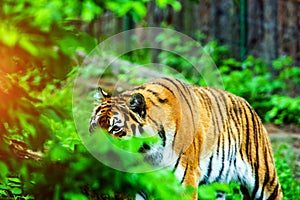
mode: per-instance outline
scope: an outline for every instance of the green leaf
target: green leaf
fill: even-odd
[[[35,45],[26,37],[21,37],[20,41],[19,42],[20,46],[25,50],[31,54],[31,55],[36,56],[38,55],[39,51]]]
[[[135,2],[132,4],[133,10],[136,14],[137,12],[137,16],[138,15],[140,19],[144,17],[145,16],[147,12],[147,8],[146,8],[145,4],[144,4],[140,2]]]
[[[0,179],[5,182],[7,182],[7,176],[9,172],[8,166],[4,162],[0,161]]]
[[[6,24],[0,22],[0,41],[4,43],[6,45],[11,47],[15,45],[18,41],[20,36],[19,35],[17,31],[11,27],[6,25]]]
[[[65,148],[59,145],[56,146],[52,149],[50,153],[50,157],[51,161],[63,161],[67,160],[68,156],[69,158],[69,153],[67,152]]]
[[[87,200],[90,199],[86,196],[80,193],[76,193],[68,192],[63,194],[64,198],[64,199],[75,200]]]
[[[171,5],[176,12],[180,11],[182,8],[181,3],[177,1],[174,1]]]
[[[13,178],[8,178],[8,181],[16,183],[21,183],[21,182],[20,178],[12,177]]]
[[[103,10],[97,5],[96,5],[94,1],[90,0],[85,0],[83,3],[82,8],[83,6],[81,16],[82,17],[84,21],[90,22],[92,20],[99,14],[103,12]]]
[[[12,188],[10,191],[13,193],[11,194],[18,195],[22,194],[22,189],[18,188]]]
[[[0,184],[0,191],[5,190],[10,190],[12,188],[6,185]]]
[[[156,2],[158,6],[159,7],[163,9],[166,8],[167,4],[168,6],[168,0],[156,0]]]
[[[216,198],[216,192],[214,188],[208,185],[202,185],[204,186],[200,186],[198,190],[198,193],[199,199],[204,200],[215,200]]]

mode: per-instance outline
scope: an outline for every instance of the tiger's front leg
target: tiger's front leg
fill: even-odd
[[[198,198],[198,187],[200,176],[200,170],[198,162],[195,162],[199,159],[187,158],[185,158],[185,156],[183,156],[181,166],[182,166],[184,170],[182,179],[181,180],[182,184],[186,187],[190,187],[194,188],[194,191],[189,195],[191,196],[193,200],[197,200]]]

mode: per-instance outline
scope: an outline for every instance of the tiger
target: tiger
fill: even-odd
[[[102,101],[93,109],[88,130],[92,133],[97,128],[105,129],[111,136],[119,138],[128,138],[136,136],[142,136],[144,132],[156,134],[161,142],[153,145],[143,145],[140,151],[151,165],[168,167],[185,187],[189,186],[195,188],[195,192],[191,195],[191,199],[197,199],[197,190],[199,185],[220,182],[226,183],[239,182],[244,199],[257,199],[280,200],[283,196],[276,170],[269,137],[258,115],[246,100],[226,91],[212,87],[191,85],[170,77],[163,77],[145,83],[132,89],[127,90],[113,97],[101,89]]]

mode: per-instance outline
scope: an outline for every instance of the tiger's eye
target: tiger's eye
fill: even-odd
[[[112,131],[119,131],[121,129],[119,127],[115,126],[112,128]]]
[[[122,129],[121,128],[117,126],[113,126],[110,130],[109,132],[110,134],[118,132]]]

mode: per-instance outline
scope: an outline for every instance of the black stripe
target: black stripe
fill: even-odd
[[[207,172],[207,180],[209,180],[211,175],[212,169],[213,153],[210,158]]]
[[[131,126],[130,126],[133,134],[135,137],[136,133],[136,125],[135,124],[131,124]]]
[[[277,197],[278,195],[279,185],[278,182],[275,188],[272,193],[267,200],[275,200]]]
[[[180,155],[176,161],[175,165],[172,171],[174,173],[176,170],[179,164],[179,162],[181,158]]]
[[[225,181],[227,181],[229,176],[230,169],[232,168],[232,163],[235,159],[236,155],[235,157],[236,153],[236,147],[235,145],[231,145],[229,142],[229,154],[228,156],[229,164],[225,177]]]
[[[269,164],[270,162],[268,160],[268,155],[267,153],[268,149],[266,145],[262,148],[264,148],[264,156],[265,160],[264,158],[266,168],[266,172],[264,178],[264,182],[263,182],[261,194],[259,199],[263,199],[264,195],[264,191],[267,184],[270,184],[270,173]],[[259,127],[258,131],[259,130],[261,136],[262,133],[260,132],[262,129],[262,127],[257,125]],[[257,121],[257,123],[259,123],[258,119],[256,119]],[[274,176],[272,180],[273,182],[274,180]],[[258,160],[260,159],[259,157]],[[256,118],[258,118],[257,116]]]
[[[253,145],[257,148],[255,149],[256,151],[256,158],[253,159],[256,160],[257,165],[258,169],[260,167],[259,164],[260,159],[259,158],[259,148],[261,147],[259,138],[261,134],[260,135],[260,131],[259,127],[260,128],[256,113],[254,113],[253,109],[248,105],[250,104],[246,104],[247,108],[248,106],[249,111],[251,114],[252,118],[253,130],[253,136],[254,134],[253,142],[257,145]]]
[[[212,90],[209,90],[211,95],[214,97],[215,101],[215,102],[217,105],[218,109],[215,114],[216,119],[217,118],[217,122],[221,121],[223,122],[225,121],[224,116],[222,111],[221,106],[219,99]],[[219,125],[218,124],[220,123],[214,124],[217,125],[218,125],[219,133],[220,133],[224,130],[221,130],[221,128],[224,129],[224,125],[223,127],[219,127]],[[219,118],[217,112],[218,110],[221,118],[221,120],[218,119]]]
[[[266,172],[264,178],[264,182],[263,182],[261,194],[259,198],[259,199],[263,199],[264,195],[264,191],[266,186],[269,182],[270,180],[269,169],[267,157],[265,158]]]
[[[250,163],[251,167],[253,163],[252,164],[251,158],[249,158],[249,151],[251,152],[251,143],[249,143],[250,139],[250,126],[248,117],[247,112],[247,111],[244,107],[244,113],[245,111],[244,115],[246,120],[246,155],[249,159],[250,161]]]
[[[236,111],[236,110],[239,105],[236,104],[235,99],[232,99],[234,98],[230,95],[227,96],[229,97],[231,104],[232,104],[230,108],[226,107],[228,108],[227,112],[230,116],[231,119],[233,119],[235,126],[238,130],[238,133],[240,133],[240,128],[239,124],[241,124],[240,117],[238,117],[240,114],[241,113]]]
[[[154,123],[157,128],[159,127],[157,122],[149,115],[148,114],[148,119],[152,121]]]
[[[174,138],[172,142],[172,149],[175,149],[175,140],[177,133],[177,126],[175,126],[175,129],[173,138]],[[183,149],[180,150],[183,151]]]
[[[181,158],[181,156],[183,152],[180,152],[180,153],[177,159],[174,167],[172,171],[174,173],[176,170],[179,164],[179,162]]]
[[[131,113],[129,113],[131,118],[141,126],[143,125],[138,121],[138,120],[135,115],[130,112]]]
[[[194,101],[194,95],[191,94],[191,88],[186,84],[182,82],[177,80],[182,87],[187,94],[188,92],[189,97],[192,97],[190,98],[193,104]]]
[[[212,95],[215,99],[214,103],[215,102],[217,102],[218,105],[218,103],[216,99],[213,95],[210,90],[205,91],[210,93],[206,94],[208,99],[210,100],[211,111],[212,115],[213,124],[214,130],[215,128],[214,132],[218,134],[217,135],[218,138],[221,131],[221,129],[218,122],[219,120],[218,121],[218,117],[217,113],[213,113],[215,112],[213,109],[213,100],[211,96],[209,95]]]
[[[172,90],[167,86],[159,82],[155,82],[151,83],[154,85],[158,85],[166,89],[171,93],[172,93],[172,95],[176,97],[176,96]]]
[[[97,107],[97,109],[95,111],[95,115],[101,110],[101,106]]]
[[[220,152],[221,140],[221,133],[218,138],[218,142],[217,145],[218,143],[217,148],[216,154],[218,158],[220,154],[219,150]]]
[[[166,143],[166,136],[164,128],[161,124],[160,126],[160,130],[158,131],[158,135],[159,135],[163,142],[163,147],[165,147]]]
[[[240,139],[241,141],[241,136],[243,128],[241,125],[242,123],[243,125],[242,118],[241,116],[240,118],[241,113],[240,111],[238,112],[236,111],[237,107],[238,107],[242,106],[235,101],[238,99],[234,99],[233,96],[229,95],[228,96],[232,104],[231,108],[229,108],[230,119],[231,118],[232,118],[234,122],[234,125],[237,130],[237,136],[231,131],[230,131],[234,145],[233,146],[234,149],[233,156],[236,156],[238,150],[237,146],[238,146]],[[243,154],[241,154],[242,160],[243,158]],[[231,143],[231,139],[229,136],[230,141]],[[228,127],[230,127],[229,125]],[[233,126],[232,128],[234,128]],[[230,130],[232,130],[231,128]],[[229,146],[231,146],[230,144]],[[230,163],[231,165],[231,162]]]
[[[247,188],[247,186],[246,188],[243,184],[242,186],[241,184],[240,189],[243,195],[243,199],[248,199],[246,200],[250,199],[249,200],[251,199],[250,196],[249,192]]]
[[[225,155],[225,150],[224,146],[225,147],[224,143],[224,139],[223,139],[220,137],[220,141],[222,139],[222,140],[222,146],[217,147],[222,150],[221,153],[221,157],[222,163],[221,163],[222,165],[220,171],[219,169],[219,174],[217,178],[216,179],[217,183],[221,178],[222,174],[224,170],[224,168],[225,162],[224,164],[225,157],[224,159]]]
[[[151,100],[153,99],[147,98],[148,100],[153,106],[158,107],[160,106],[158,105],[154,102]]]
[[[141,127],[143,126],[138,125],[138,129],[140,134],[143,134],[144,132],[143,128]]]
[[[222,100],[224,104],[222,104],[226,106],[226,109],[228,104],[227,99],[225,95],[225,92],[215,88],[209,88],[213,91],[215,92],[212,92],[216,94],[220,97],[221,97]]]
[[[106,105],[101,105],[101,108],[99,108],[104,110],[105,109],[111,109],[112,107],[112,105],[110,104],[104,104]]]
[[[238,140],[241,145],[239,145],[239,151],[241,158],[241,159],[245,161],[246,154],[245,156],[243,150],[243,148],[242,147],[244,143],[245,133],[244,135],[245,131],[246,133],[247,134],[247,125],[248,124],[246,115],[245,111],[246,112],[242,104],[238,104],[241,106],[241,113],[239,117],[240,119],[241,117],[241,130],[242,128],[241,132],[239,132],[237,136],[238,136]],[[246,147],[244,148],[247,148],[247,142],[248,140],[246,139],[246,145],[245,145]],[[246,137],[247,139],[247,135],[246,135]]]
[[[168,99],[162,99],[157,92],[154,91],[150,89],[147,89],[147,91],[154,95],[158,100],[160,103],[164,103],[168,102]]]
[[[251,163],[252,169],[256,170],[255,171],[255,186],[253,191],[252,192],[252,198],[255,198],[257,192],[259,188],[260,183],[259,182],[259,174],[258,170],[260,166],[259,165],[259,148],[258,150],[259,145],[257,135],[258,134],[256,129],[257,124],[254,122],[256,122],[255,117],[255,112],[254,114],[251,108],[248,104],[249,103],[245,103],[245,105],[250,113],[252,120],[252,125],[254,138],[252,138],[253,143],[250,140],[250,144],[253,144],[254,141],[255,145],[254,143],[256,150],[256,157],[254,158],[252,158],[252,154],[251,154],[247,156],[251,159]],[[250,133],[248,129],[248,132],[249,136],[247,137],[250,137]],[[252,159],[253,159],[255,163],[252,163]]]
[[[132,91],[140,90],[144,90],[146,87],[143,85],[132,89]]]
[[[160,103],[164,103],[168,102],[168,99],[162,99],[160,98],[158,99]]]
[[[155,96],[157,97],[159,94],[156,92],[150,89],[145,90],[151,93]]]
[[[259,179],[258,168],[257,163],[254,164],[255,170],[255,174],[254,172],[255,178],[255,186],[253,191],[252,192],[252,199],[257,199],[255,197],[257,192],[259,188]]]
[[[120,111],[125,115],[129,112],[128,111],[126,108],[120,107],[119,106]]]
[[[259,151],[258,149],[259,145],[257,142],[257,134],[256,132],[252,133],[254,134],[254,138],[255,142],[257,145],[255,145],[256,147],[256,158],[253,159],[257,161],[256,162],[254,166],[255,168],[255,187],[252,194],[254,198],[260,186],[259,177],[260,173],[259,175],[258,169],[260,168]],[[255,126],[257,125],[253,123],[253,126]]]
[[[213,113],[212,106],[212,102],[211,102],[212,100],[208,94],[206,93],[209,91],[205,90],[202,90],[203,93],[202,93],[198,90],[197,89],[198,93],[198,96],[201,97],[202,97],[202,104],[206,105],[204,109],[208,110],[208,111],[213,114],[212,115],[210,120],[213,122],[209,124],[211,124],[213,129],[215,129],[211,132],[217,137],[219,137],[220,129],[216,120],[216,118],[214,114]],[[211,101],[208,101],[209,100]]]
[[[274,185],[274,183],[277,179],[275,178],[277,178],[276,171],[274,168],[273,173],[271,176],[273,178],[269,181],[269,185]],[[275,161],[271,161],[272,163]]]
[[[143,192],[138,192],[139,195],[143,198],[145,199],[143,200],[147,200],[148,199],[146,194]]]
[[[128,115],[124,113],[124,116],[125,122],[129,121],[129,116]]]
[[[183,92],[174,81],[166,77],[162,78],[170,82],[175,86],[177,90],[181,95],[184,99],[189,108],[191,114],[189,115],[192,117],[192,121],[191,123],[193,126],[193,130],[191,131],[190,129],[190,132],[194,132],[196,130],[195,127],[195,123],[193,111],[191,106],[186,96]],[[174,139],[172,145],[173,149],[174,148],[176,139],[177,130],[176,130],[174,135]],[[177,81],[181,83],[181,82],[177,80]],[[192,98],[191,95],[190,97]]]
[[[199,185],[203,185],[207,184],[207,182],[206,178],[203,178],[199,183]]]
[[[181,181],[181,183],[183,183],[186,175],[187,173],[187,172],[189,165],[187,164],[185,169],[183,177]]]
[[[195,122],[194,118],[193,111],[191,106],[186,96],[183,92],[174,81],[166,77],[162,78],[166,80],[167,80],[173,84],[180,93],[181,95],[184,99],[189,108],[191,115],[192,119],[193,131],[195,130],[195,125],[194,120]],[[181,82],[177,80],[180,84]],[[192,98],[191,95],[190,97]]]

